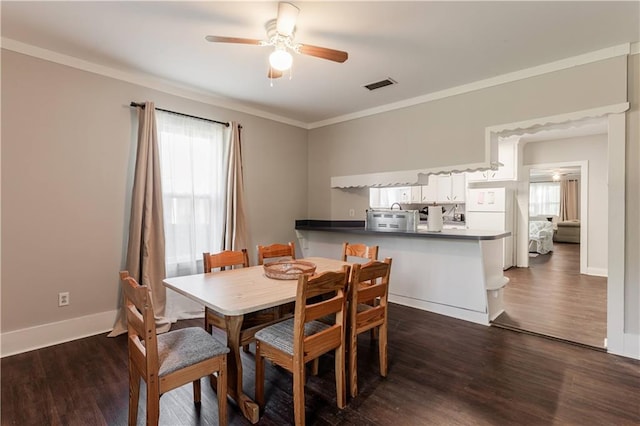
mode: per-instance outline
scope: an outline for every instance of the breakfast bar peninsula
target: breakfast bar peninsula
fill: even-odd
[[[379,231],[366,229],[364,221],[297,220],[295,226],[299,245],[305,257],[319,256],[324,257],[334,257],[340,252],[343,241],[379,246],[379,258],[392,257],[394,266],[389,291],[389,301],[481,324],[487,325],[503,311],[502,290],[509,280],[504,276],[502,267],[503,251],[502,239],[509,236],[510,232],[455,229],[444,229],[438,233],[425,230],[399,230]]]

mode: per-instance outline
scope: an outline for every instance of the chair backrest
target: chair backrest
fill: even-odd
[[[222,252],[214,254],[207,253],[203,253],[203,262],[204,272],[207,273],[212,272],[213,269],[219,268],[220,270],[224,270],[228,267],[238,266],[247,267],[249,266],[249,260],[246,248],[238,251],[226,250]]]
[[[157,377],[159,368],[158,351],[155,320],[151,293],[148,286],[139,284],[127,271],[121,271],[120,276],[125,297],[126,315],[128,327],[128,340],[129,362],[134,364],[137,370],[145,377],[145,381],[149,383],[149,377],[153,375]]]
[[[351,278],[349,288],[349,310],[350,322],[352,330],[357,334],[379,325],[386,321],[387,311],[387,302],[392,258],[386,258],[383,262],[377,261],[372,261],[362,265],[356,264],[352,265]],[[360,312],[358,310],[358,304],[365,304],[370,305],[367,309]],[[377,299],[379,303],[369,303]]]
[[[356,243],[358,244],[351,244],[348,242],[343,242],[342,260],[346,262],[348,257],[357,257],[370,260],[377,260],[378,256],[378,246],[368,246],[364,244]]]
[[[320,355],[343,344],[344,340],[346,313],[346,294],[350,271],[350,266],[345,266],[342,270],[325,272],[314,276],[304,275],[300,276],[298,280],[294,319],[294,355],[298,361],[303,363],[316,358]],[[335,313],[335,323],[319,332],[306,336],[304,332],[305,324],[315,320]],[[316,297],[316,296],[328,295],[324,297]]]
[[[263,266],[264,259],[269,258],[273,258],[288,257],[293,260],[295,259],[295,245],[293,241],[286,244],[281,244],[277,243],[266,246],[259,245],[257,246],[258,256],[258,264]]]

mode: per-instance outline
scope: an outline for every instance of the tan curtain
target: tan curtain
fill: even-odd
[[[238,250],[243,248],[247,248],[248,240],[248,229],[245,212],[246,206],[244,197],[243,176],[241,148],[241,126],[235,122],[230,122],[228,137],[230,138],[229,148],[228,167],[226,194],[226,215],[224,237],[223,245],[225,250]]]
[[[155,117],[155,108],[153,102],[146,102],[143,108],[138,106],[138,144],[133,189],[126,267],[130,275],[143,285],[148,285],[151,289],[156,319],[157,333],[169,331],[171,323],[163,318],[165,309],[166,290],[162,283],[165,276],[165,247],[159,153]],[[109,336],[116,336],[127,331],[126,318],[123,304],[113,329]]]
[[[578,180],[565,180],[567,179],[561,181],[560,190],[560,221],[579,219],[578,204]]]

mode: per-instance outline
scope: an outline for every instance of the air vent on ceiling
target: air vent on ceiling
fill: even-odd
[[[396,84],[398,83],[391,78],[387,78],[387,79],[372,83],[365,85],[364,87],[371,91],[374,90],[391,85]]]

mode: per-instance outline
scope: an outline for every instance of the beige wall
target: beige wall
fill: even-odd
[[[587,257],[587,268],[599,271],[607,271],[608,210],[607,172],[608,168],[607,155],[607,134],[527,143],[523,150],[523,164],[533,166],[537,164],[566,163],[581,161],[588,161],[588,184],[587,231],[588,244]]]
[[[330,189],[330,177],[397,170],[410,170],[483,161],[484,131],[485,127],[521,121],[626,102],[630,102],[630,109],[627,113],[626,177],[625,306],[625,333],[640,334],[640,229],[638,218],[640,207],[640,147],[639,86],[640,78],[639,55],[623,56],[526,79],[448,98],[312,130],[309,134],[309,214],[312,219],[347,219],[348,209],[355,208],[357,218],[364,219],[368,201],[366,189],[354,190]]]
[[[55,322],[116,309],[118,301],[118,271],[123,267],[127,240],[132,174],[135,160],[136,116],[129,101],[154,101],[158,107],[223,121],[234,120],[242,124],[245,182],[248,199],[252,262],[255,262],[255,244],[295,239],[294,220],[306,216],[307,162],[306,130],[189,100],[143,87],[4,50],[2,54],[2,279],[2,332]],[[70,307],[57,307],[57,294],[62,291],[70,291]]]
[[[368,204],[361,193],[329,188],[330,177],[389,171],[423,169],[433,167],[484,162],[485,127],[626,102],[626,57],[619,57],[610,59],[426,103],[313,130],[309,134],[309,192],[314,195],[309,200],[309,213],[314,218],[329,219],[344,219],[349,208],[354,208],[362,220]]]

